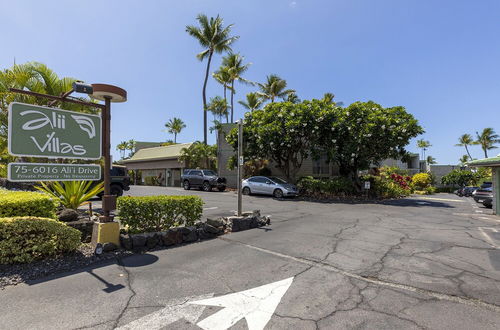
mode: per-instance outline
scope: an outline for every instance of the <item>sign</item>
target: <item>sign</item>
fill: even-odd
[[[371,188],[371,184],[370,181],[365,181],[364,184],[364,188],[365,190],[369,190]]]
[[[14,102],[9,105],[8,140],[8,150],[11,155],[19,156],[76,159],[86,159],[95,160],[101,158],[102,141],[101,136],[101,120],[100,116],[45,107]]]
[[[58,164],[36,163],[8,163],[8,181],[26,181],[30,182],[35,181],[77,181],[81,180],[94,181],[101,179],[101,166],[92,164]]]

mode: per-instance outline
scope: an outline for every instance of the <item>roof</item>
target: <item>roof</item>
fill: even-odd
[[[467,163],[468,166],[478,167],[483,166],[500,166],[500,155],[497,156],[473,161]]]
[[[156,147],[140,149],[129,159],[123,161],[123,163],[128,163],[144,161],[148,161],[170,159],[174,159],[179,157],[181,153],[181,149],[190,147],[192,143],[184,143],[180,144],[175,144],[173,145]]]

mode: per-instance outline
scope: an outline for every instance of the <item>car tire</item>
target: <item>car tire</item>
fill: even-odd
[[[273,193],[273,195],[274,197],[279,199],[283,198],[284,195],[282,190],[280,189],[275,189]]]
[[[190,190],[191,186],[190,188],[190,184],[188,180],[186,180],[183,182],[183,186],[184,190]]]
[[[121,186],[114,184],[116,185],[111,185],[110,190],[111,195],[115,195],[115,196],[119,197],[123,195],[123,188]]]
[[[221,192],[225,191],[226,187],[224,186],[219,187],[217,188],[219,192]]]
[[[249,187],[244,187],[242,190],[242,194],[245,195],[250,195],[251,193],[251,191]]]
[[[209,192],[213,189],[212,188],[209,182],[205,181],[202,186],[203,191],[208,192]]]

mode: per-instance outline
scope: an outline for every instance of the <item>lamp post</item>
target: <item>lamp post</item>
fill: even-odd
[[[243,155],[243,122],[241,118],[238,122],[238,156],[237,165],[238,163],[237,169],[238,169],[237,173],[237,177],[238,183],[237,181],[238,197],[238,204],[237,215],[240,216],[242,215],[242,171],[244,162]]]

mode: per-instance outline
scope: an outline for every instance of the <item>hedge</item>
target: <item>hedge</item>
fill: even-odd
[[[68,226],[63,223],[53,219],[36,217],[13,217],[11,218],[0,218],[0,264],[21,263],[26,263],[43,258],[56,256],[62,253],[74,251],[80,244],[80,239],[81,233],[77,230]]]
[[[117,203],[117,208],[121,224],[125,226],[130,233],[135,233],[159,231],[165,231],[172,227],[183,225],[188,226],[193,225],[195,221],[200,220],[203,210],[203,202],[201,198],[196,196],[165,196],[153,196],[135,197],[127,196],[119,197]]]
[[[37,192],[17,191],[2,190],[0,192],[0,217],[9,217],[28,216],[35,217],[56,218],[56,210],[59,205],[59,201],[45,194]]]

